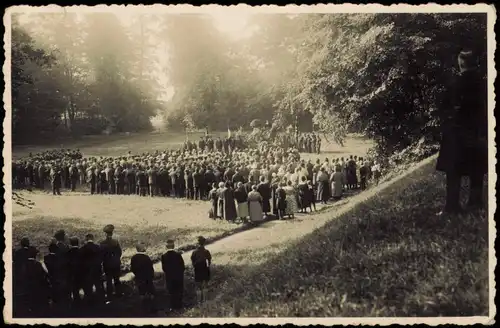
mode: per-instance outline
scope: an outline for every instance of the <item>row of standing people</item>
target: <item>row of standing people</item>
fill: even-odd
[[[81,246],[77,237],[69,237],[69,243],[65,242],[66,236],[63,230],[56,232],[55,239],[48,247],[49,253],[40,261],[40,254],[38,249],[30,244],[29,237],[22,238],[19,249],[14,252],[13,261],[14,272],[13,277],[15,311],[22,315],[43,315],[52,309],[60,314],[82,306],[99,305],[104,301],[123,296],[121,277],[121,260],[122,250],[118,241],[112,237],[114,226],[108,225],[103,229],[107,237],[99,243],[95,243],[93,234],[87,234],[84,242]],[[166,287],[170,297],[170,310],[180,310],[183,306],[184,275],[185,265],[181,254],[175,250],[174,240],[167,240],[167,253],[160,256]],[[145,299],[155,298],[156,290],[154,284],[154,271],[152,259],[146,253],[146,246],[140,242],[136,247],[137,253],[131,259],[130,265],[139,295]],[[199,237],[198,241],[199,247],[192,253],[191,257],[199,298],[203,300],[210,277],[211,254],[205,247],[205,238]],[[103,273],[106,281],[106,288],[104,288]],[[85,298],[79,297],[82,289]]]
[[[270,182],[266,176],[261,176],[258,183],[251,175],[246,180],[221,182],[218,185],[214,183],[209,194],[210,207],[209,218],[222,218],[229,221],[239,219],[243,221],[259,222],[267,218],[268,214],[272,213],[275,217],[282,219],[286,217],[293,218],[295,213],[316,210],[316,201],[326,204],[330,200],[340,200],[346,190],[366,189],[370,180],[377,184],[380,177],[380,167],[376,162],[373,166],[366,160],[359,169],[359,183],[357,177],[356,166],[354,156],[348,165],[342,165],[334,159],[332,166],[327,162],[320,166],[319,160],[311,173],[305,166],[297,167],[294,173],[279,174],[273,173]]]

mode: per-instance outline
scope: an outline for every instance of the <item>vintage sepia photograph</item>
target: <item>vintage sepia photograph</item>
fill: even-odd
[[[114,6],[13,6],[4,12],[4,188],[5,240],[4,321],[19,324],[169,324],[176,323],[359,324],[418,323],[493,324],[496,313],[494,269],[496,156],[494,102],[495,7],[491,5],[381,5],[239,6],[142,5]]]

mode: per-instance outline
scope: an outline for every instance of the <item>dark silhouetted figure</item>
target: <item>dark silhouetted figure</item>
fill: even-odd
[[[166,287],[170,296],[170,304],[172,309],[178,310],[182,308],[182,303],[184,284],[184,278],[185,264],[181,254],[174,250],[175,246],[173,240],[167,240],[167,247],[168,251],[162,255],[161,260],[162,264],[162,268],[165,275]]]
[[[121,295],[121,284],[120,280],[121,266],[121,262],[122,250],[118,241],[112,238],[114,229],[114,225],[106,225],[103,230],[105,232],[106,236],[105,240],[101,241],[100,246],[102,251],[103,259],[103,267],[106,279],[106,293],[108,298],[111,298],[115,292],[117,297]]]
[[[443,107],[442,137],[436,170],[446,172],[446,203],[443,211],[438,215],[462,213],[460,201],[461,177],[468,176],[470,180],[470,196],[467,204],[469,208],[482,208],[484,175],[488,172],[487,119],[487,83],[486,76],[479,71],[477,58],[472,51],[462,51],[458,57],[460,72],[455,78],[451,86]]]
[[[206,290],[208,282],[210,279],[210,267],[212,258],[210,252],[204,247],[207,240],[203,237],[201,235],[198,239],[198,248],[194,251],[191,256],[191,261],[194,269],[195,281],[197,285],[197,289],[198,299],[200,302],[204,301],[206,294]]]
[[[104,298],[104,289],[102,279],[102,251],[99,245],[95,244],[93,240],[94,238],[93,234],[89,234],[84,238],[86,239],[85,244],[81,247],[80,252],[82,267],[83,287],[86,301],[91,302],[95,300],[101,302]],[[93,289],[95,286],[97,299],[93,296]]]

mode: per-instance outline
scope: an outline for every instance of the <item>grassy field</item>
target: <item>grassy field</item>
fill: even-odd
[[[97,240],[104,238],[103,227],[107,224],[114,224],[116,237],[120,242],[124,250],[123,261],[126,266],[129,262],[129,258],[135,253],[135,244],[141,240],[149,246],[149,251],[155,259],[165,251],[165,244],[167,239],[172,238],[176,240],[178,246],[183,246],[196,243],[196,237],[202,235],[209,239],[236,229],[242,229],[241,225],[220,221],[215,221],[208,218],[208,203],[166,198],[156,198],[114,195],[102,195],[64,194],[58,197],[39,193],[31,193],[26,197],[35,203],[34,209],[28,209],[15,205],[13,211],[13,242],[16,247],[23,236],[29,236],[33,244],[40,248],[42,253],[47,253],[47,246],[55,232],[59,229],[64,229],[69,236],[77,236],[82,240],[87,233],[93,233]]]
[[[30,152],[35,153],[45,150],[63,148],[79,149],[83,152],[84,156],[121,156],[126,154],[129,150],[136,154],[144,152],[149,152],[157,150],[174,149],[179,148],[186,139],[186,135],[182,133],[166,132],[157,132],[155,133],[133,134],[127,135],[95,136],[90,136],[74,141],[64,141],[61,143],[48,146],[41,146],[37,145],[29,146],[19,146],[13,148],[13,157],[16,158],[27,156]],[[322,145],[322,152],[320,155],[314,154],[303,154],[306,159],[313,159],[319,158],[322,160],[327,157],[332,158],[351,155],[364,156],[366,152],[372,145],[371,141],[359,136],[352,135],[345,141],[344,148],[334,143],[323,140]],[[189,134],[189,139],[195,141],[204,136],[204,132],[194,132]],[[215,137],[219,136],[223,137],[227,136],[227,132],[210,132]]]
[[[60,143],[55,143],[48,146],[32,145],[34,146],[19,146],[13,148],[13,156],[14,158],[27,156],[30,152],[34,153],[49,149],[57,149],[61,148],[80,149],[85,156],[119,156],[126,155],[129,150],[134,154],[158,150],[161,151],[167,149],[175,149],[180,147],[186,139],[186,134],[174,132],[154,132],[156,133],[124,134],[105,136],[107,135],[87,136],[77,140],[65,140]],[[195,141],[205,134],[204,132],[194,132],[189,134],[189,139]],[[212,136],[226,136],[228,132],[212,132]]]
[[[116,228],[116,235],[124,249],[124,269],[128,269],[129,257],[135,253],[134,245],[139,241],[149,244],[149,252],[154,259],[165,251],[165,243],[167,239],[174,238],[178,246],[190,246],[194,244],[197,236],[202,235],[209,239],[216,238],[245,229],[244,226],[221,221],[213,221],[208,218],[209,205],[205,202],[178,200],[167,198],[141,198],[136,196],[102,195],[91,195],[81,192],[72,193],[63,191],[63,196],[55,197],[48,193],[20,191],[20,195],[35,203],[31,210],[13,203],[13,244],[16,248],[22,237],[28,236],[33,244],[39,248],[44,255],[47,251],[47,246],[57,229],[64,229],[69,236],[74,235],[83,240],[86,233],[93,233],[98,240],[104,237],[102,230],[105,224],[113,224]],[[179,147],[185,139],[185,135],[170,133],[152,133],[126,136],[104,136],[90,137],[61,146],[67,148],[79,148],[87,156],[114,156],[126,154],[128,150],[137,153]],[[315,159],[335,156],[364,155],[370,146],[370,142],[360,137],[354,136],[347,140],[345,147],[326,143],[323,154],[304,154],[305,158]],[[14,157],[26,156],[30,152],[37,152],[44,149],[39,146],[13,148]],[[189,137],[196,140],[204,133],[194,133]],[[213,135],[226,135],[221,132]]]
[[[471,316],[488,315],[488,220],[485,212],[477,212],[454,219],[438,219],[435,215],[443,206],[444,192],[443,177],[434,171],[434,162],[379,193],[301,240],[275,246],[286,250],[276,252],[275,247],[263,252],[254,252],[251,248],[235,252],[225,265],[212,281],[216,294],[211,301],[185,312],[184,316],[195,317],[320,317]]]

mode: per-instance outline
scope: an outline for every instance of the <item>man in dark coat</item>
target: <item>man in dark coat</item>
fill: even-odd
[[[81,262],[79,245],[79,241],[77,237],[71,237],[69,241],[70,241],[70,247],[67,254],[68,266],[68,275],[70,294],[72,297],[73,301],[77,303],[81,301],[79,292],[82,286]]]
[[[94,166],[93,166],[89,168],[86,173],[87,175],[87,182],[90,186],[90,192],[92,196],[96,191],[97,180],[98,178],[96,174],[96,170]]]
[[[193,174],[192,176],[193,180],[194,192],[194,199],[197,200],[202,200],[204,197],[205,191],[203,187],[204,187],[204,177],[201,173],[200,175],[200,171],[197,167],[197,169],[195,169]]]
[[[130,195],[135,194],[136,188],[136,169],[134,164],[133,166],[128,168],[126,172],[127,186],[127,194]]]
[[[114,175],[115,170],[112,164],[108,164],[108,166],[105,170],[106,175],[106,179],[108,186],[108,194],[115,194],[116,192],[116,186],[115,182]]]
[[[270,185],[266,180],[264,176],[260,177],[260,182],[257,187],[257,191],[261,194],[262,198],[262,209],[265,215],[267,215],[271,210],[270,205],[271,193],[271,189]]]
[[[184,283],[184,278],[185,264],[181,254],[174,250],[175,245],[173,240],[167,240],[167,247],[168,251],[162,255],[161,260],[162,264],[162,268],[165,275],[166,287],[170,295],[170,304],[172,309],[177,310],[182,309],[182,302]]]
[[[69,189],[70,187],[70,176],[69,167],[68,163],[64,162],[62,166],[62,170],[61,172],[64,183],[64,188]]]
[[[121,165],[117,165],[114,172],[114,177],[116,189],[116,193],[119,195],[124,194],[124,182],[125,184],[124,177],[124,171]]]
[[[76,190],[76,186],[79,176],[78,170],[75,164],[73,162],[69,168],[70,183],[71,191],[75,191]]]
[[[50,174],[52,189],[53,195],[61,195],[60,191],[61,185],[61,172],[59,168],[55,165],[51,168],[50,173]]]
[[[22,306],[23,302],[27,296],[27,292],[24,287],[26,287],[25,281],[27,264],[29,258],[35,254],[35,256],[37,252],[36,247],[30,246],[30,242],[27,237],[23,237],[20,242],[21,247],[14,252],[13,257],[13,291],[15,296],[14,300]]]
[[[469,208],[482,207],[484,175],[488,173],[488,145],[487,136],[488,132],[487,109],[487,79],[477,68],[477,59],[472,51],[462,51],[458,57],[460,72],[451,85],[450,91],[443,107],[442,137],[436,170],[446,172],[446,202],[443,211],[439,215],[458,213],[462,211],[459,200],[460,196],[461,176],[468,176],[470,180],[470,195],[468,203]]]
[[[177,184],[177,174],[176,169],[175,167],[171,169],[169,173],[170,183],[172,189],[171,192],[171,196],[174,197],[178,197]]]
[[[58,306],[62,305],[67,304],[66,291],[66,284],[68,275],[66,257],[63,257],[62,254],[58,254],[59,249],[56,243],[52,242],[48,248],[49,252],[50,253],[44,256],[44,262],[48,272],[49,278],[51,285],[51,297]]]
[[[194,186],[193,175],[190,169],[187,169],[186,168],[184,177],[186,189],[185,192],[185,198],[190,199],[194,199]]]
[[[47,312],[49,308],[50,290],[50,285],[48,273],[37,259],[38,251],[31,247],[27,253],[28,257],[25,266],[25,274],[22,282],[23,288],[26,292],[26,301],[25,305],[31,314],[37,317],[43,317]]]
[[[114,291],[117,296],[121,295],[121,288],[120,275],[122,250],[118,241],[113,238],[114,225],[106,225],[103,230],[106,234],[106,238],[100,242],[100,246],[102,251],[103,261],[103,267],[106,279],[106,293],[108,298],[112,297]]]
[[[236,171],[232,177],[232,182],[235,187],[238,183],[239,182],[244,183],[244,178],[240,171],[241,170],[236,170]]]
[[[95,285],[98,300],[102,301],[104,297],[104,287],[101,279],[102,273],[102,252],[100,246],[94,243],[94,238],[92,234],[87,234],[85,238],[86,240],[85,244],[81,247],[80,252],[82,266],[83,286],[86,301],[92,301],[93,288]]]
[[[154,276],[154,272],[153,263],[150,257],[146,253],[146,246],[142,244],[138,244],[136,247],[137,253],[131,257],[131,272],[135,275],[134,279],[138,290],[141,297],[148,298],[154,297],[155,293],[155,287],[153,283]]]

